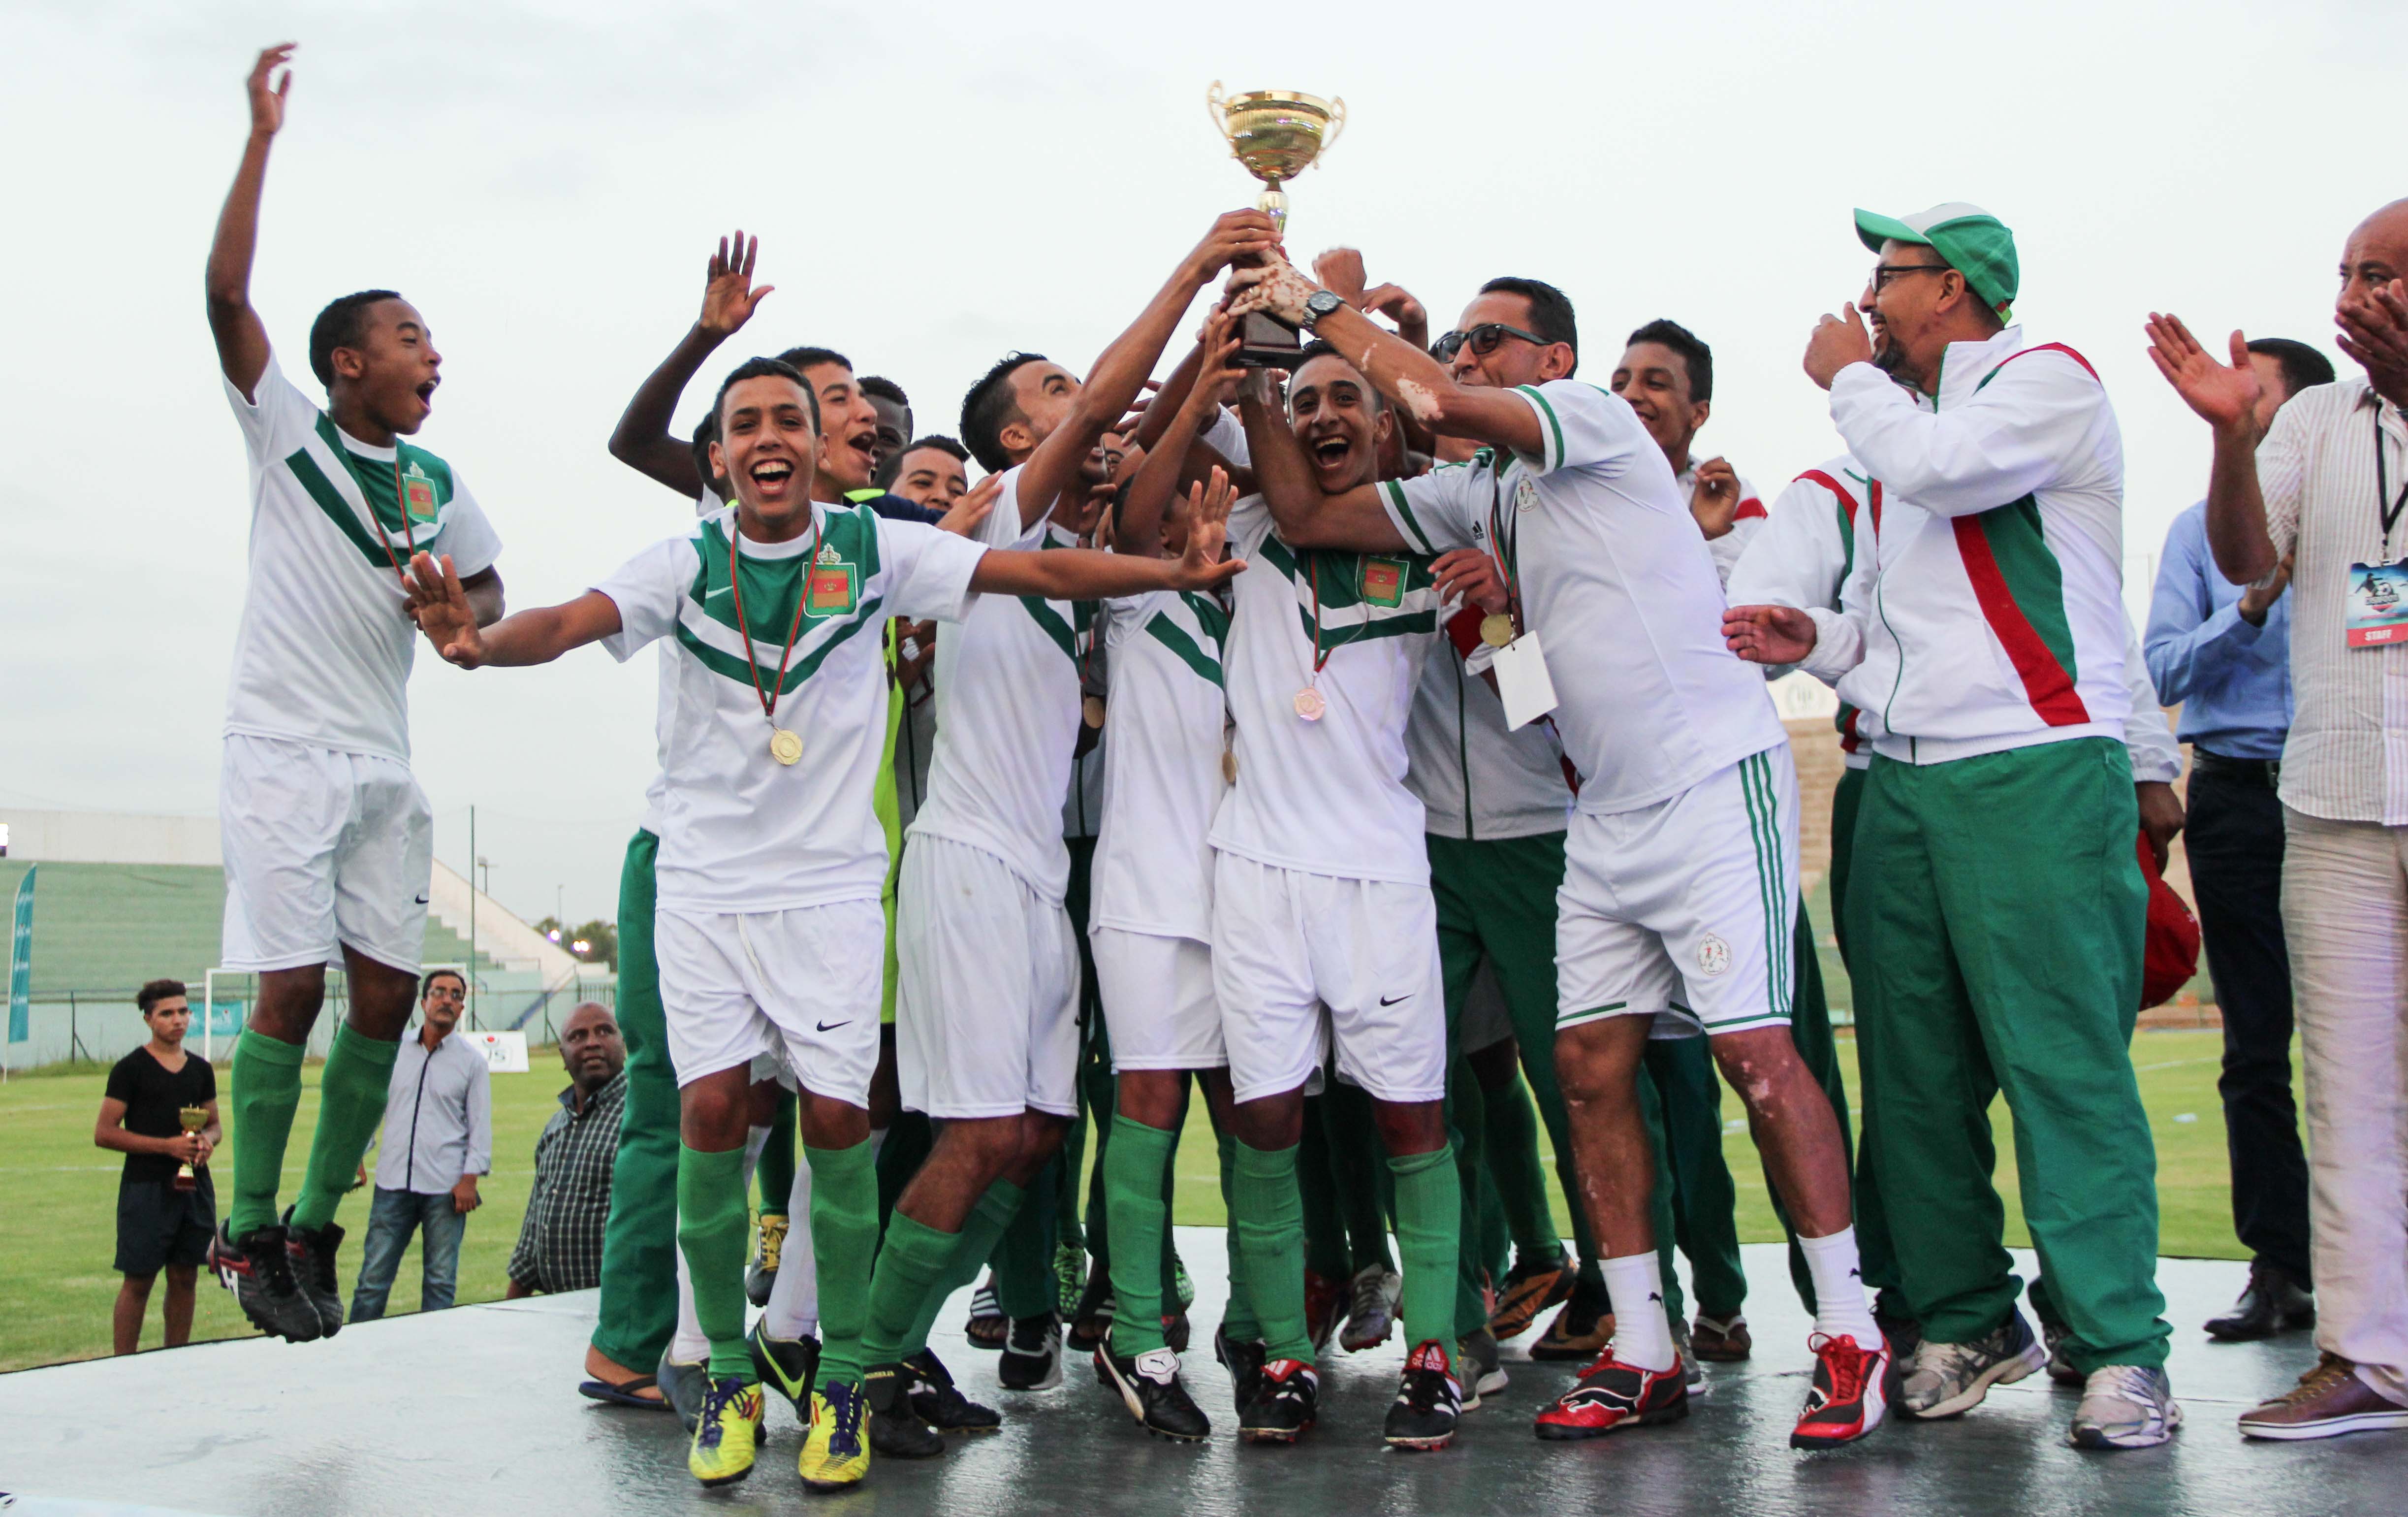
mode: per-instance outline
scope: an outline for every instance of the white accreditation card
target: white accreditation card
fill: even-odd
[[[1510,730],[1517,730],[1556,709],[1557,698],[1544,661],[1538,632],[1531,630],[1495,651],[1491,665]]]

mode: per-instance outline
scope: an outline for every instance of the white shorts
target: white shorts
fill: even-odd
[[[903,1106],[937,1119],[999,1118],[1032,1109],[1075,1118],[1080,970],[1074,932],[1064,905],[1043,898],[999,857],[952,839],[922,835],[905,850],[898,889],[896,1038],[897,1072]]]
[[[1244,1102],[1300,1088],[1323,1064],[1334,1033],[1340,1076],[1383,1102],[1409,1103],[1440,1100],[1445,1087],[1445,1014],[1434,900],[1427,887],[1312,874],[1270,866],[1227,852],[1217,853],[1214,881],[1212,967],[1235,1096]]]
[[[323,964],[341,966],[344,946],[394,969],[415,975],[422,963],[431,874],[432,809],[407,765],[388,758],[342,752],[280,739],[230,733],[223,741],[219,802],[225,893],[221,960],[225,968],[255,972]]]
[[[654,912],[654,949],[670,1059],[680,1087],[725,1069],[746,1068],[751,1078],[764,1077],[752,1062],[765,1053],[790,1070],[801,1087],[820,1095],[865,1107],[877,1058],[883,965],[882,910],[875,900],[864,900],[746,914],[689,913],[664,906]]]
[[[1212,951],[1210,945],[1192,939],[1098,926],[1091,931],[1091,944],[1114,1070],[1185,1070],[1222,1067],[1228,1063],[1212,977]]]
[[[1484,954],[1477,963],[1458,1019],[1456,1043],[1459,1053],[1468,1054],[1478,1052],[1513,1036],[1514,1028],[1492,960]]]
[[[1787,1023],[1791,1016],[1794,926],[1799,883],[1799,790],[1792,756],[1785,743],[1747,758],[1656,805],[1608,815],[1575,814],[1568,837],[1566,875],[1557,896],[1558,1029],[1611,1016],[1653,1015],[1656,1037],[1718,1034]]]

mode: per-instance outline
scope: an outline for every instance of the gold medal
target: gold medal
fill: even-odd
[[[728,521],[729,589],[736,619],[736,630],[743,642],[748,672],[764,716],[773,728],[768,746],[771,757],[783,767],[796,764],[803,751],[802,740],[794,731],[776,726],[775,710],[782,691],[786,672],[810,596],[810,570],[820,550],[822,527],[815,511],[814,544],[811,556],[804,560],[805,580],[775,677],[764,687],[754,656],[751,625],[745,612],[740,579],[740,526],[734,517]]]
[[[803,751],[803,743],[796,733],[788,729],[773,729],[769,744],[769,751],[774,759],[781,765],[792,766],[799,760]]]
[[[1297,693],[1293,700],[1293,706],[1297,715],[1307,722],[1318,722],[1326,713],[1326,701],[1316,688],[1309,686]]]
[[[1106,703],[1101,697],[1090,694],[1082,699],[1082,719],[1087,729],[1099,730],[1104,726],[1106,715]]]
[[[1509,644],[1513,639],[1513,624],[1510,615],[1501,613],[1486,615],[1481,622],[1479,630],[1482,642],[1492,648],[1500,648]]]
[[[1226,784],[1233,785],[1237,780],[1238,763],[1233,750],[1225,749],[1221,761],[1221,771]]]

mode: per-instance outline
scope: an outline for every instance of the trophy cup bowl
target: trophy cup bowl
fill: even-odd
[[[185,1134],[192,1135],[200,1134],[208,1126],[208,1111],[205,1106],[185,1106],[179,1109],[179,1125]],[[186,1161],[179,1165],[173,1181],[175,1190],[188,1192],[197,1189],[197,1180],[194,1166]]]
[[[1342,98],[1326,99],[1297,91],[1264,90],[1225,95],[1218,80],[1208,90],[1208,112],[1230,146],[1232,155],[1266,186],[1256,204],[1283,237],[1287,208],[1282,185],[1303,172],[1341,134],[1347,114]],[[1240,365],[1292,368],[1303,344],[1298,330],[1265,312],[1253,312],[1241,319]]]

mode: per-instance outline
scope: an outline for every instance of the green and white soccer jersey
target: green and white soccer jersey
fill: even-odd
[[[1106,602],[1103,615],[1111,676],[1101,827],[1094,864],[1091,925],[1210,943],[1213,820],[1228,788],[1222,767],[1226,716],[1222,657],[1230,617],[1215,597],[1190,592],[1159,591]]]
[[[406,764],[409,756],[406,690],[418,632],[406,614],[397,567],[419,550],[450,556],[464,580],[493,566],[500,542],[452,465],[407,441],[380,448],[350,437],[285,378],[272,354],[251,399],[228,380],[225,392],[242,429],[251,468],[251,517],[246,596],[236,646],[224,731],[389,758]]]
[[[1471,463],[1383,485],[1389,516],[1415,549],[1432,554],[1465,545],[1492,551],[1519,576],[1526,624],[1539,633],[1559,704],[1554,715],[1567,753],[1583,778],[1579,810],[1605,814],[1659,802],[1786,737],[1759,672],[1730,654],[1720,631],[1724,600],[1710,552],[1662,454],[1624,401],[1586,383],[1560,380],[1517,390],[1541,425],[1541,454],[1502,459],[1484,450]]]
[[[1438,624],[1439,599],[1426,557],[1292,549],[1274,535],[1271,513],[1260,497],[1248,497],[1232,509],[1228,540],[1250,569],[1232,582],[1232,626],[1224,665],[1239,773],[1210,834],[1212,847],[1272,866],[1331,876],[1426,886],[1423,806],[1406,787],[1406,727],[1417,681]],[[1319,721],[1299,716],[1296,698],[1310,686],[1326,706]],[[1324,667],[1315,673],[1316,642]]]
[[[975,600],[968,586],[984,548],[928,526],[882,519],[867,508],[817,505],[818,553],[810,531],[781,544],[742,542],[741,595],[751,635],[751,665],[729,577],[734,507],[696,523],[691,532],[649,547],[595,587],[617,603],[623,627],[603,644],[622,661],[654,640],[667,641],[675,664],[662,678],[660,736],[664,765],[659,804],[658,907],[695,913],[756,913],[882,896],[888,862],[885,834],[872,805],[886,730],[887,679],[879,633],[888,616],[958,620]],[[803,759],[791,767],[775,762],[752,671],[770,687],[800,600],[802,619],[775,710],[777,725],[801,735]]]
[[[936,659],[937,744],[925,797],[910,835],[944,837],[1001,858],[1046,901],[1062,902],[1068,881],[1068,855],[1063,842],[1063,819],[1081,715],[1081,662],[1091,606],[1032,597],[982,597],[955,629],[939,636]],[[1046,520],[1027,530],[1021,527],[1017,467],[1006,474],[997,502],[980,530],[982,542],[996,548],[1035,549],[1075,546],[1073,536]]]

